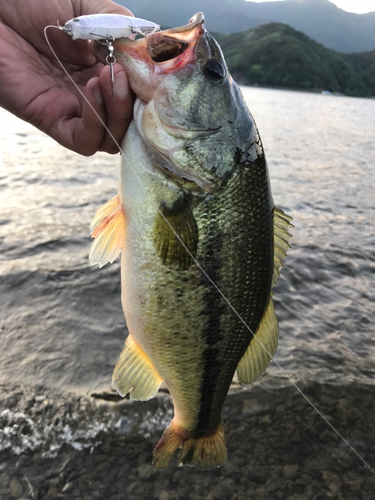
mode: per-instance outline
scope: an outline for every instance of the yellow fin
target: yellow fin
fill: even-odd
[[[189,203],[185,197],[180,197],[173,203],[169,207],[166,203],[162,203],[155,219],[153,231],[154,249],[163,262],[163,264],[178,270],[188,270],[193,263],[193,258],[190,256],[196,257],[198,242],[198,231],[197,224]],[[181,240],[186,247],[186,248],[181,244]],[[185,249],[189,249],[190,255]]]
[[[278,340],[279,329],[271,293],[271,297],[267,308],[255,334],[255,338],[252,339],[248,348],[239,363],[237,369],[238,380],[243,387],[247,387],[265,371],[276,351]],[[283,262],[290,247],[289,242],[291,236],[288,230],[294,226],[289,222],[293,219],[284,213],[281,209],[275,207],[273,212],[274,230],[274,271],[272,281],[272,287],[275,286],[281,268],[283,268]]]
[[[202,469],[208,469],[221,466],[227,459],[227,452],[224,439],[224,429],[222,421],[214,433],[196,438],[190,436],[181,429],[173,420],[164,432],[154,451],[154,456],[153,465],[155,469],[161,469],[167,467],[173,455],[177,449],[182,447],[177,460],[179,466],[186,465],[195,466],[200,459]]]
[[[120,395],[124,397],[130,392],[130,399],[139,400],[148,400],[155,396],[163,380],[158,374],[148,357],[135,341],[130,334],[125,343],[125,347],[122,352],[114,370],[112,381],[114,386]]]
[[[280,276],[280,269],[284,267],[283,261],[286,256],[287,252],[290,247],[289,242],[291,236],[288,230],[294,226],[289,222],[293,219],[284,213],[281,209],[275,207],[273,215],[274,225],[274,272],[272,282],[272,286],[275,286],[277,278]]]
[[[243,387],[247,387],[263,373],[269,364],[272,356],[275,354],[278,342],[278,332],[279,332],[277,319],[275,313],[273,301],[271,296],[268,306],[260,324],[255,334],[255,338],[252,339],[248,348],[237,367],[238,380]],[[261,345],[257,340],[261,341]]]
[[[91,266],[99,263],[99,267],[102,267],[109,262],[111,263],[116,259],[124,245],[125,231],[125,218],[122,204],[118,195],[117,195],[101,207],[95,214],[90,226],[91,235],[94,239],[90,249],[89,256]]]

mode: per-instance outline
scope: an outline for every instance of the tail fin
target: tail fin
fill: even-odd
[[[208,469],[221,466],[227,459],[227,452],[224,439],[224,431],[223,422],[221,422],[215,432],[198,438],[191,437],[186,433],[173,421],[172,421],[163,434],[154,451],[154,456],[153,465],[155,469],[161,469],[167,467],[175,451],[181,447],[178,459],[178,466],[186,465],[195,466],[200,459],[202,469]]]

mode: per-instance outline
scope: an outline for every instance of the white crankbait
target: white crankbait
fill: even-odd
[[[125,37],[135,39],[136,34],[144,36],[160,31],[160,26],[150,21],[134,17],[116,14],[94,14],[92,15],[85,15],[74,18],[69,21],[63,26],[58,27],[71,36],[73,40],[81,39],[101,41],[106,44],[108,52],[106,59],[107,64],[110,66],[110,75],[112,91],[112,99],[113,97],[113,88],[114,80],[113,67],[116,62],[116,59],[113,54],[114,49],[113,44],[114,40]]]
[[[61,29],[70,35],[73,40],[79,39],[90,40],[113,40],[124,37],[133,38],[138,34],[144,36],[155,32],[160,31],[160,26],[150,21],[134,17],[116,14],[95,14],[76,17],[67,22]]]

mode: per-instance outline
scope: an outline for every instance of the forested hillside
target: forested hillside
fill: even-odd
[[[265,24],[244,32],[229,35],[213,34],[222,47],[229,68],[235,79],[244,84],[293,88],[297,88],[305,90],[327,90],[351,96],[370,97],[375,96],[375,51],[355,54],[341,54],[314,41],[302,33],[284,24],[278,23]]]

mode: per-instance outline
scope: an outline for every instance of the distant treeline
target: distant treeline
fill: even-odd
[[[233,76],[239,83],[250,85],[270,86],[308,90],[325,90],[350,96],[365,97],[375,97],[375,51],[361,53],[343,54],[327,48],[311,39],[301,32],[295,30],[287,25],[278,23],[265,24],[244,32],[227,35],[215,33],[213,34],[222,47],[228,66]]]

